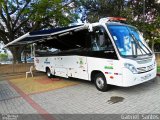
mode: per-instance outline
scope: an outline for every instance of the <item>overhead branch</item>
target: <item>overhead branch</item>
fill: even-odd
[[[15,1],[14,3],[10,3],[11,6],[9,6],[10,11],[9,13],[8,11],[9,15],[15,14],[18,9],[19,9],[19,4],[18,6],[17,1],[15,5]],[[10,2],[12,2],[11,0]],[[17,7],[16,5],[17,3]]]
[[[31,32],[35,30],[39,27],[40,27],[40,22],[38,20],[34,25],[30,31]]]
[[[4,35],[6,35],[6,33],[2,30],[0,28],[0,33]]]
[[[21,23],[17,28],[15,28],[13,32],[16,33],[22,26],[28,22],[29,18],[28,18],[22,22]]]
[[[75,1],[71,0],[69,3],[65,4],[61,7],[59,8],[62,9],[66,7],[69,7],[67,6],[73,2]]]
[[[7,3],[5,4],[4,5],[5,9],[4,9],[6,13],[7,17],[7,22],[8,20],[7,25],[8,31],[10,31],[11,33],[12,29],[12,22],[11,18],[9,14]]]
[[[7,25],[7,20],[3,14],[4,13],[1,13],[1,17],[4,23]]]
[[[5,31],[5,28],[3,22],[0,22],[0,29],[4,31]]]
[[[30,1],[26,2],[26,3],[23,8],[22,8],[18,14],[18,16],[17,16],[15,21],[14,22],[13,26],[15,27],[19,19],[22,14],[22,13],[28,5]]]
[[[4,43],[5,44],[7,44],[9,42],[7,36],[0,31],[0,36]]]

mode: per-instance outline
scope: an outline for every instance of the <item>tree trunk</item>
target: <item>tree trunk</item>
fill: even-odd
[[[10,48],[9,48],[13,56],[13,64],[20,63],[21,63],[21,54],[24,48],[24,46],[20,46],[16,47],[18,46]]]
[[[25,50],[24,51],[24,62],[27,63],[27,54]]]

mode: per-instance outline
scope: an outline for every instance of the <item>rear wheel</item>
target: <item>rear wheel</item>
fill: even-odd
[[[109,89],[109,85],[107,83],[105,76],[104,77],[103,73],[99,73],[95,75],[94,80],[95,85],[98,90],[104,92],[108,90]]]
[[[51,70],[48,68],[47,67],[46,73],[49,79],[50,77],[51,79],[52,75]]]

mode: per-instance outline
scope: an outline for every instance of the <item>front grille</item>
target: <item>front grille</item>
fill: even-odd
[[[140,73],[144,73],[150,71],[154,69],[154,65],[150,65],[146,67],[141,67],[137,68],[139,74]]]

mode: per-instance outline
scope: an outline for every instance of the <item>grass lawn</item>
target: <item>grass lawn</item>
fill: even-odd
[[[160,66],[157,67],[157,72],[160,73]]]

